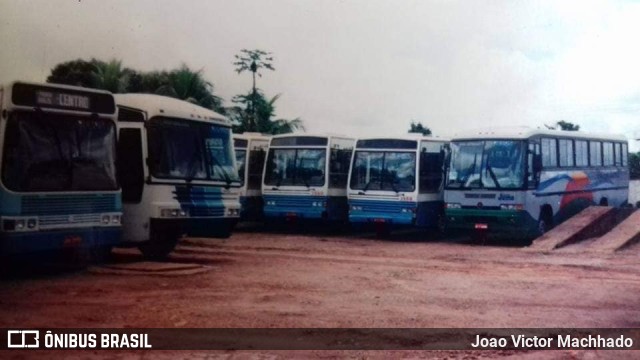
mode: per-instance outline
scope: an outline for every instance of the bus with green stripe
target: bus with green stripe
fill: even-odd
[[[471,131],[458,134],[451,140],[451,156],[448,164],[445,192],[446,220],[448,228],[482,232],[492,232],[519,238],[534,238],[591,205],[624,206],[628,204],[629,185],[628,146],[626,136],[516,127]]]

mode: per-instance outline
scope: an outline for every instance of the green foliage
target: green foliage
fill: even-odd
[[[94,60],[94,65],[95,69],[92,73],[92,81],[93,85],[92,87],[106,90],[115,93],[121,93],[126,92],[128,85],[128,70],[124,69],[120,60],[113,59],[108,62],[105,62]]]
[[[96,70],[96,63],[99,62],[95,59],[88,61],[80,59],[75,60],[64,62],[57,65],[51,70],[51,74],[48,76],[46,81],[50,83],[64,84],[69,85],[94,88],[94,73]]]
[[[629,162],[630,178],[633,179],[640,179],[640,152],[636,153],[629,153],[629,157],[628,158]]]
[[[432,135],[432,131],[427,127],[425,126],[420,122],[416,122],[412,121],[410,125],[409,133],[420,133],[426,136],[428,136]]]
[[[280,134],[292,132],[297,129],[304,130],[301,119],[297,118],[292,120],[282,119],[275,119],[275,102],[279,99],[280,95],[275,96],[268,101],[259,89],[251,92],[246,95],[237,95],[231,101],[237,105],[228,109],[227,113],[234,123],[233,131],[237,133],[250,132],[257,132],[269,134]]]
[[[236,66],[236,72],[239,74],[245,71],[250,71],[255,74],[261,77],[262,76],[258,69],[265,68],[274,71],[275,69],[272,65],[273,58],[270,52],[266,52],[258,49],[252,50],[242,49],[240,54],[235,55],[236,62],[232,63]]]
[[[553,130],[572,131],[579,131],[580,127],[579,125],[569,122],[562,120],[561,120],[552,125],[544,125],[549,129]]]

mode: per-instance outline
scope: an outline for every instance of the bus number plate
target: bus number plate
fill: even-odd
[[[63,247],[75,247],[79,246],[82,242],[82,238],[83,237],[74,235],[75,236],[66,236],[63,243]]]
[[[488,229],[488,224],[477,223],[476,225],[475,223],[475,229],[484,230]]]

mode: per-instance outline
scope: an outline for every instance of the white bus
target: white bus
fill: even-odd
[[[121,241],[121,221],[122,207],[119,187],[116,177],[116,108],[113,95],[105,91],[54,84],[39,84],[16,82],[0,89],[0,109],[2,116],[0,122],[0,154],[2,174],[0,188],[0,254],[5,257],[46,252],[72,247],[82,250],[97,251],[102,256]]]
[[[115,96],[119,110],[118,123],[119,134],[118,147],[118,167],[124,207],[123,232],[124,242],[137,244],[146,257],[158,259],[164,258],[174,247],[180,237],[184,235],[207,237],[228,237],[239,216],[240,209],[238,188],[240,184],[236,169],[230,121],[220,114],[185,101],[162,96],[146,94],[124,94]]]
[[[349,166],[355,140],[346,136],[305,134],[301,135],[274,135],[270,142],[263,178],[262,189],[264,204],[264,214],[267,219],[306,220],[321,220],[339,223],[348,221],[348,206],[346,192]]]
[[[451,142],[451,157],[449,162],[445,191],[447,226],[451,228],[499,232],[519,237],[534,238],[592,204],[600,205],[621,206],[627,204],[629,180],[627,139],[623,136],[591,134],[580,132],[531,129],[527,128],[505,128],[483,131],[471,131],[457,135]]]
[[[443,166],[447,145],[447,140],[429,137],[407,135],[403,137],[366,138],[358,139],[351,166],[348,191],[349,207],[349,219],[352,224],[374,225],[378,233],[388,232],[392,227],[403,226],[434,227],[441,225],[444,220],[443,195]]]
[[[261,188],[261,183],[265,160],[270,138],[269,136],[258,133],[233,134],[238,175],[241,183],[240,194],[241,211],[240,216],[241,221],[247,220],[252,221],[263,220],[263,202]]]

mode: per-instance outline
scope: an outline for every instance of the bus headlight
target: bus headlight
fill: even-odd
[[[236,208],[228,208],[227,211],[227,216],[234,217],[239,216],[240,212],[240,209]]]
[[[121,219],[120,215],[112,215],[111,218],[111,223],[114,224],[120,224],[121,220]]]
[[[354,211],[362,211],[363,209],[363,207],[361,206],[351,206],[351,210]]]
[[[414,207],[410,208],[402,208],[401,211],[403,213],[414,213],[416,212],[416,208],[412,208]]]
[[[313,203],[312,201],[312,206],[315,207],[326,207],[326,202],[322,201],[314,201]]]
[[[276,202],[274,201],[268,201],[267,200],[266,205],[273,206],[277,205],[276,204]]]
[[[449,209],[459,209],[461,208],[461,204],[457,203],[446,203],[446,208]]]
[[[184,209],[176,208],[162,208],[160,212],[160,217],[165,218],[182,218],[189,217],[189,211]]]
[[[30,229],[35,229],[37,226],[38,220],[34,218],[31,218],[27,220],[27,228]]]
[[[110,223],[111,219],[110,215],[106,214],[105,214],[101,216],[101,223],[104,225],[108,225]]]
[[[32,231],[37,230],[38,226],[38,218],[29,218],[26,217],[22,218],[11,218],[7,219],[7,218],[2,219],[2,229],[5,231]]]
[[[524,210],[524,206],[521,204],[501,204],[500,207],[501,210],[510,210],[519,211]]]

